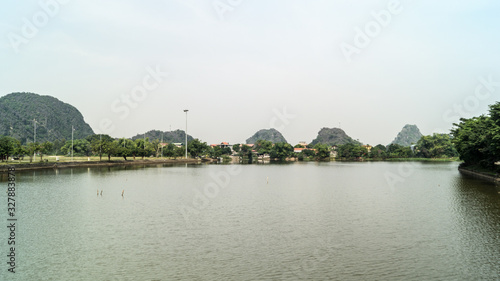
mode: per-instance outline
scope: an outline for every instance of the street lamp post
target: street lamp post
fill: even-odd
[[[186,114],[186,122],[185,137],[185,157],[187,160],[187,115],[188,111],[186,108],[184,111]]]

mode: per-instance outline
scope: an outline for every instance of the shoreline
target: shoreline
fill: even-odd
[[[172,164],[194,164],[206,162],[210,163],[214,161],[206,161],[206,159],[183,159],[167,159],[159,160],[161,159],[127,160],[115,160],[107,161],[109,160],[97,161],[80,161],[50,162],[28,163],[18,163],[12,162],[9,166],[8,164],[0,165],[0,174],[8,174],[8,167],[15,167],[16,171],[25,171],[45,169],[56,169],[88,167],[108,167],[117,166],[140,165]],[[408,159],[387,159],[383,160],[379,159],[374,159],[359,161],[361,160],[349,160],[343,159],[329,160],[332,162],[397,162],[403,161],[414,162],[421,162],[423,159],[413,158]],[[496,178],[479,172],[463,169],[465,168],[459,168],[459,172],[463,170],[466,174],[479,176],[496,182],[500,182],[500,178]],[[423,161],[428,162],[454,162],[453,160],[449,159],[444,160],[430,159]],[[313,162],[318,160],[308,161],[298,161],[285,161],[288,162]]]
[[[461,167],[458,168],[458,169],[460,173],[462,173],[466,175],[471,176],[482,179],[487,180],[491,182],[498,183],[500,183],[500,177],[484,173],[485,172],[476,171]]]
[[[107,167],[116,166],[139,165],[171,164],[194,164],[203,162],[199,159],[167,159],[161,160],[157,159],[153,160],[143,159],[145,160],[130,160],[94,161],[84,161],[63,162],[33,163],[21,163],[23,164],[16,163],[12,163],[12,165],[4,165],[0,166],[0,174],[8,174],[8,167],[15,167],[16,171],[24,171],[46,169],[72,168],[89,167]]]

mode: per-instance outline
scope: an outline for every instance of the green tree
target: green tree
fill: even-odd
[[[458,154],[451,140],[450,135],[446,134],[434,134],[431,136],[422,136],[417,143],[416,147],[418,156],[426,158],[454,157]]]
[[[29,153],[28,151],[28,147],[24,145],[20,145],[17,150],[16,153],[19,155],[20,159],[24,160],[24,156],[28,154]]]
[[[342,158],[349,159],[356,159],[367,156],[368,152],[366,148],[358,144],[351,143],[347,143],[338,147],[338,156]]]
[[[412,149],[410,147],[406,147],[398,144],[393,143],[388,146],[387,147],[387,156],[390,158],[409,158],[414,156]]]
[[[255,144],[255,150],[258,152],[256,153],[261,155],[265,154],[270,154],[271,151],[273,147],[273,142],[264,140],[258,140]]]
[[[329,159],[330,155],[329,146],[325,144],[319,143],[317,143],[314,147],[314,148],[316,151],[316,157],[319,159]]]
[[[53,148],[53,143],[49,142],[50,141],[46,141],[40,145],[39,150],[41,160],[43,161],[43,154],[47,154],[51,152]]]
[[[149,139],[145,138],[147,139],[139,138],[141,139],[137,139],[133,142],[135,142],[135,148],[134,155],[140,156],[141,156],[143,160],[144,158],[147,154],[148,148]],[[135,156],[134,157],[135,160]]]
[[[313,149],[311,149],[307,148],[309,149],[305,149],[300,153],[302,154],[306,157],[313,157],[317,154],[316,153]]]
[[[209,149],[209,156],[214,159],[221,157],[223,153],[221,148],[218,146],[214,146]]]
[[[96,155],[99,155],[99,159],[101,162],[102,158],[102,155],[107,153],[110,150],[108,149],[112,146],[109,144],[113,143],[114,139],[108,135],[104,134],[98,134],[100,135],[95,134],[97,135],[92,135],[87,137],[87,142],[89,140],[92,153]],[[110,159],[110,155],[108,153],[108,159]]]
[[[160,143],[159,139],[156,139],[150,142],[150,148],[153,153],[154,154],[157,159],[161,153],[161,147],[162,147]]]
[[[125,158],[123,159],[127,161],[127,157],[132,156],[133,156],[134,160],[137,152],[137,149],[136,144],[133,140],[123,138],[115,141],[117,144],[115,148],[115,155]]]
[[[176,147],[178,146],[176,146],[174,152],[174,158],[176,159],[178,157],[184,157],[185,153],[185,146]]]
[[[237,154],[240,150],[240,145],[238,144],[234,144],[233,147],[233,152],[234,150]]]
[[[174,144],[170,143],[168,145],[164,147],[163,152],[163,156],[171,158],[170,157],[175,157],[175,152],[176,146]]]
[[[193,157],[198,157],[203,155],[207,153],[209,149],[209,146],[205,143],[207,142],[202,142],[198,139],[195,139],[189,142],[188,143],[188,153]]]
[[[277,142],[279,143],[275,143],[270,152],[270,156],[272,159],[276,159],[282,161],[289,157],[293,155],[294,151],[293,147],[290,144],[282,142]]]
[[[451,131],[452,137],[452,142],[454,145],[465,165],[480,165],[486,168],[495,168],[494,164],[499,158],[500,154],[498,148],[500,145],[500,141],[498,137],[499,130],[498,119],[498,110],[499,102],[494,105],[490,106],[490,112],[495,118],[494,120],[489,116],[481,116],[468,119],[462,118],[458,124],[454,124],[454,127]]]
[[[251,147],[247,145],[243,144],[239,149],[239,155],[242,157],[248,154],[249,150],[251,153]]]
[[[226,147],[221,149],[222,153],[222,155],[231,155],[232,153],[232,151],[230,147]]]
[[[40,149],[40,145],[37,143],[29,143],[25,148],[25,150],[28,154],[30,160],[30,164],[33,160],[33,157],[36,152]]]
[[[369,154],[370,159],[371,158],[380,158],[385,159],[387,155],[386,152],[387,148],[383,145],[381,144],[379,144],[374,147],[373,146]]]
[[[55,140],[53,143],[52,154],[55,155],[56,155],[61,152],[61,148],[65,145],[66,141],[66,140],[62,139],[64,140]]]
[[[115,155],[119,156],[118,155],[120,151],[120,146],[118,141],[116,140],[112,140],[111,138],[111,140],[104,142],[100,148],[103,154],[107,154],[108,160],[109,161],[111,161],[111,156]],[[126,156],[125,159],[126,161]]]
[[[298,161],[303,161],[305,157],[303,153],[304,152],[299,152],[301,153],[298,153],[297,157]]]
[[[8,162],[9,157],[15,153],[17,153],[16,152],[20,146],[20,142],[16,139],[11,137],[5,136],[0,138],[0,158],[3,163],[4,159]]]
[[[78,156],[90,156],[91,152],[91,150],[90,143],[85,139],[77,139],[73,141],[73,146],[71,141],[66,141],[65,145],[61,148],[61,152],[67,155],[71,155],[72,147],[73,149],[73,155]]]
[[[248,145],[244,144],[240,147],[240,149],[238,155],[242,160],[246,157],[248,158],[248,162],[251,163],[252,163],[253,159],[253,154],[252,147]]]

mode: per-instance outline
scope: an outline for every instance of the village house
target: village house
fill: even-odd
[[[306,149],[307,148],[294,148],[294,153],[299,153]]]
[[[219,147],[223,149],[225,148],[229,148],[228,147],[232,149],[232,148],[228,142],[222,142],[219,144],[212,144],[209,146],[214,147]]]
[[[308,144],[304,141],[300,141],[298,144],[304,147],[307,147]]]

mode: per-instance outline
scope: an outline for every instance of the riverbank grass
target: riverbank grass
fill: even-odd
[[[41,159],[38,155],[35,160],[31,162],[30,161],[29,157],[26,157],[22,160],[12,160],[1,162],[0,161],[0,165],[6,165],[27,164],[50,163],[61,163],[82,162],[80,163],[89,162],[109,162],[108,157],[104,155],[99,161],[99,156],[89,156],[91,157],[83,156],[74,156],[73,158],[70,156],[45,156]],[[143,160],[142,157],[135,157],[137,161],[149,160],[153,161],[158,160],[170,160],[175,158],[162,157],[164,158],[153,158],[145,157]],[[111,157],[109,161],[116,162],[124,161],[124,157]],[[127,161],[134,161],[133,157],[127,157]]]

